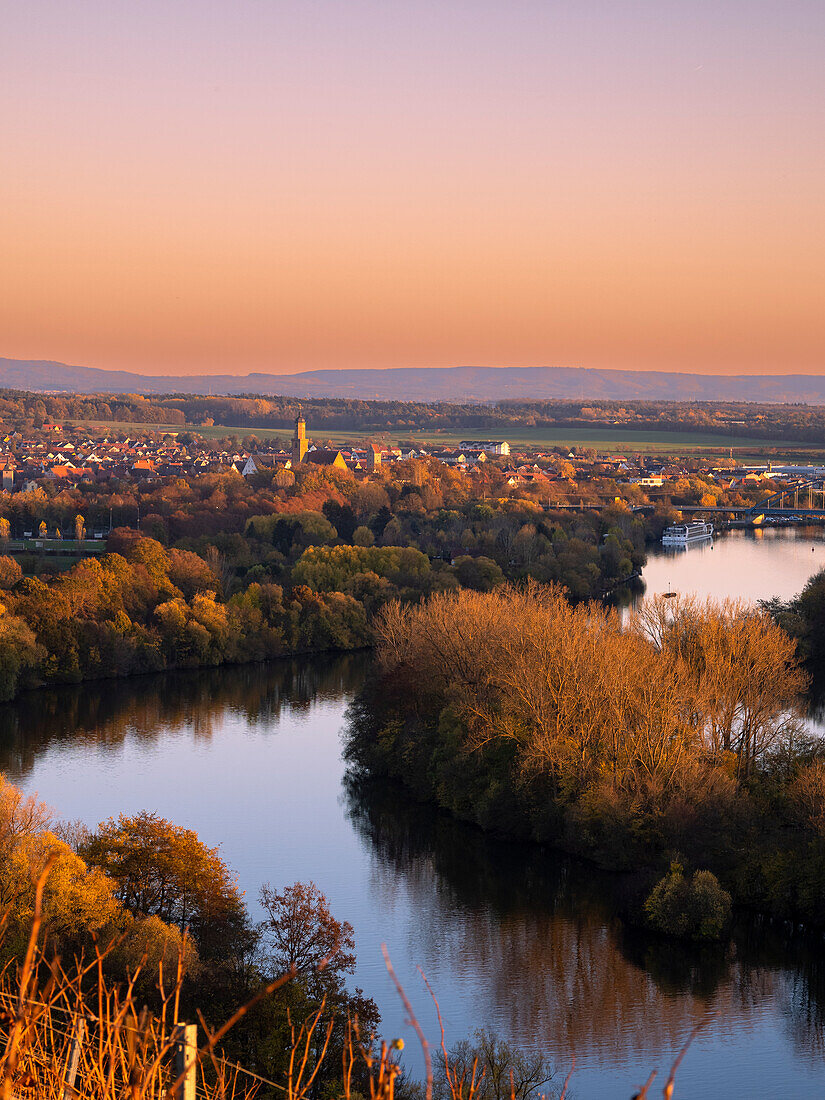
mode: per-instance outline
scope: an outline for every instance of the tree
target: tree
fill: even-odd
[[[9,520],[5,517],[0,517],[0,540],[7,541],[10,537],[10,525]]]
[[[800,723],[793,706],[806,686],[806,679],[798,664],[795,641],[765,612],[760,612],[739,601],[728,600],[718,604],[682,597],[669,601],[660,596],[644,602],[632,620],[632,628],[686,670],[701,698],[707,746],[715,754],[735,752],[739,778],[746,778],[770,749],[797,736]]]
[[[792,815],[803,827],[825,836],[825,764],[820,760],[815,760],[801,769],[788,790]]]
[[[123,815],[102,823],[80,850],[88,863],[105,871],[116,883],[117,895],[126,910],[136,915],[154,916],[183,930],[189,926],[204,956],[227,951],[227,942],[246,923],[242,897],[234,877],[218,854],[218,850],[205,846],[194,831],[177,826],[155,814],[144,811],[131,817]]]
[[[9,556],[4,555],[0,557],[0,588],[8,590],[12,588],[22,576],[22,569],[19,563],[13,558]]]
[[[207,568],[218,581],[220,590],[224,597],[228,597],[230,587],[234,574],[234,570],[224,554],[223,555],[215,545],[209,545],[206,551],[205,562]]]
[[[324,996],[339,995],[343,989],[343,975],[354,971],[356,959],[353,927],[348,921],[340,922],[332,916],[327,899],[313,882],[292,884],[279,893],[268,884],[263,885],[258,898],[267,915],[261,927],[263,944],[275,973],[294,969],[312,995],[319,999]]]
[[[378,512],[382,507],[388,508],[390,501],[385,489],[380,485],[371,481],[366,481],[359,485],[354,495],[353,501],[355,514],[361,519]]]
[[[84,517],[80,514],[76,514],[74,522],[74,529],[75,533],[74,536],[76,541],[83,541],[86,536],[86,529],[84,523]]]
[[[526,1100],[544,1095],[546,1086],[555,1074],[543,1053],[529,1054],[514,1048],[505,1041],[482,1029],[475,1032],[472,1040],[462,1040],[445,1055],[441,1055],[440,1070],[434,1083],[435,1100],[451,1100],[455,1097],[471,1095],[478,1100]],[[469,1089],[474,1077],[477,1086],[475,1090]]]
[[[169,565],[169,579],[183,594],[184,598],[189,599],[197,593],[221,591],[223,581],[221,575],[216,575],[204,559],[191,551],[172,549],[168,551]],[[214,550],[217,560],[216,564],[221,567],[226,565],[225,559],[213,547],[209,547],[210,552]]]
[[[349,504],[340,504],[332,499],[323,503],[322,510],[324,515],[337,531],[340,538],[346,542],[352,542],[357,523],[354,511]]]
[[[482,592],[488,592],[505,580],[504,575],[498,564],[493,560],[485,556],[474,557],[465,555],[455,559],[456,577],[461,585]]]
[[[16,934],[25,936],[33,911],[36,880],[51,858],[52,865],[44,893],[43,910],[45,933],[60,948],[68,936],[75,940],[91,931],[97,932],[117,921],[120,911],[113,892],[114,883],[98,869],[92,869],[50,830],[51,814],[47,807],[32,796],[25,797],[0,775],[0,906],[11,925],[12,937],[3,947],[14,949]]]
[[[361,547],[369,547],[375,544],[375,538],[370,528],[364,525],[360,525],[354,530],[352,538],[353,545]]]
[[[656,884],[645,902],[644,911],[651,926],[657,930],[669,935],[697,940],[718,940],[731,915],[731,898],[711,872],[704,870],[696,871],[690,880],[686,879],[682,865],[677,862],[672,862],[669,873]]]
[[[0,700],[5,701],[14,698],[25,674],[36,667],[38,663],[46,654],[45,649],[38,645],[34,632],[22,618],[2,613],[3,609],[0,604]]]

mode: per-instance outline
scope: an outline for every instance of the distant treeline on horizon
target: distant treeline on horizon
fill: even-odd
[[[62,394],[0,389],[0,419],[10,425],[18,423],[41,427],[44,423],[73,421],[166,426],[175,429],[213,427],[290,430],[299,411],[318,436],[336,430],[356,430],[375,435],[391,434],[398,438],[421,431],[445,430],[497,437],[514,430],[521,434],[559,428],[708,433],[724,439],[745,436],[777,442],[821,444],[825,441],[825,405],[666,401],[503,400],[493,404],[365,400],[353,398],[314,398],[302,400],[286,396],[214,396],[171,394],[148,397],[138,394],[117,395],[104,393]]]

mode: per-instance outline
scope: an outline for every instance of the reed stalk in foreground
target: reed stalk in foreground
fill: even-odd
[[[283,1096],[285,1100],[315,1100],[320,1074],[328,1057],[332,1023],[325,1014],[325,1005],[291,1028],[288,1068],[283,1082],[272,1082],[222,1058],[220,1041],[247,1012],[295,976],[291,971],[265,986],[213,1033],[201,1017],[202,1043],[181,1056],[177,1016],[184,973],[180,961],[174,975],[157,974],[161,1008],[156,1016],[138,1007],[135,990],[139,967],[124,986],[109,983],[103,966],[109,950],[96,947],[94,959],[78,962],[70,973],[58,959],[47,960],[39,948],[43,891],[50,867],[48,863],[37,883],[33,918],[26,951],[16,968],[8,965],[0,975],[0,1100],[199,1100],[249,1100]],[[375,1043],[373,1036],[361,1036],[357,1017],[347,1021],[340,1100],[363,1100],[353,1083],[357,1074],[368,1080],[369,1100],[396,1100],[401,1073],[397,1055],[404,1043]],[[454,1067],[447,1049],[439,1006],[432,995],[441,1031],[441,1056],[445,1088],[450,1100],[480,1100],[486,1072],[476,1059],[470,1067]],[[433,1100],[433,1069],[429,1043],[384,948],[386,966],[421,1045],[426,1067],[425,1100]],[[663,1090],[664,1100],[673,1100],[675,1074],[698,1028],[692,1032],[675,1061]],[[636,1097],[646,1100],[655,1077],[653,1073]],[[557,1100],[564,1100],[574,1069],[572,1065]],[[510,1100],[516,1100],[515,1081],[510,1077]]]

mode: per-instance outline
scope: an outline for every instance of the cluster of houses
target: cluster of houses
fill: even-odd
[[[224,468],[239,456],[230,456],[176,443],[173,439],[94,439],[78,436],[44,442],[13,432],[2,439],[4,450],[0,454],[0,488],[8,492],[30,491],[50,482],[68,486],[82,483],[133,479],[142,480],[169,477],[190,477]]]
[[[509,488],[550,488],[553,481],[610,477],[619,485],[637,486],[645,490],[666,489],[667,484],[689,476],[689,468],[679,463],[662,463],[651,456],[631,458],[621,454],[599,454],[559,448],[544,450],[529,448],[514,454],[506,440],[466,439],[453,448],[390,448],[371,444],[339,449],[318,447],[308,439],[305,420],[300,416],[296,419],[290,448],[248,451],[228,451],[203,439],[148,432],[139,438],[91,438],[78,429],[49,424],[27,436],[18,431],[9,432],[0,443],[0,492],[30,491],[49,483],[68,485],[125,480],[156,482],[169,478],[196,478],[205,474],[233,471],[245,477],[311,466],[347,469],[364,478],[397,461],[421,458],[473,473],[492,460]],[[768,467],[702,470],[702,477],[714,479],[721,489],[753,488],[767,480],[790,480],[805,474],[801,467]]]
[[[490,456],[509,456],[507,441],[464,441],[457,450],[381,448],[373,444],[339,450],[317,447],[307,438],[305,420],[297,417],[290,450],[229,451],[208,445],[205,440],[183,443],[173,434],[120,439],[115,437],[92,438],[76,430],[49,423],[29,436],[14,430],[3,437],[0,452],[0,490],[8,492],[31,491],[47,483],[71,485],[119,480],[159,481],[168,478],[194,478],[205,474],[234,471],[245,477],[306,465],[347,469],[365,476],[378,470],[382,465],[403,459],[429,457],[455,467],[479,466]]]

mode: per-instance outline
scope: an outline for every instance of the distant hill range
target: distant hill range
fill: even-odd
[[[543,367],[514,368],[479,367],[319,370],[289,375],[254,373],[243,376],[229,375],[157,376],[68,365],[56,362],[0,359],[0,386],[16,389],[72,393],[205,394],[252,394],[436,402],[486,403],[509,399],[625,400],[724,400],[778,403],[795,402],[825,405],[825,375],[724,376],[579,368]]]

